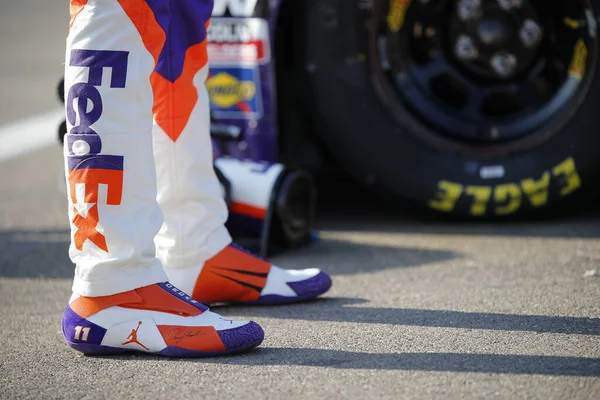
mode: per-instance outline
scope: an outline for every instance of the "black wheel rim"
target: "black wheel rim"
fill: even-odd
[[[508,152],[523,151],[540,144],[562,129],[585,96],[595,73],[597,58],[596,20],[588,0],[380,0],[374,7],[370,43],[371,59],[378,90],[390,112],[397,118],[406,118],[400,109],[405,109],[425,127],[417,135],[431,144],[455,151],[504,156]]]

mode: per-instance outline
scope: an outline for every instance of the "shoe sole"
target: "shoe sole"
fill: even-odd
[[[253,322],[251,322],[241,327],[229,330],[217,331],[226,347],[226,351],[208,352],[187,349],[174,346],[169,346],[158,352],[150,352],[85,343],[76,343],[69,340],[65,339],[66,343],[72,348],[87,355],[114,355],[128,353],[139,353],[170,357],[211,357],[229,355],[239,353],[250,350],[260,345],[264,339],[264,332],[260,326]]]
[[[321,272],[313,277],[303,281],[286,283],[298,296],[294,297],[275,295],[268,295],[262,296],[258,299],[253,301],[241,303],[239,304],[252,305],[281,305],[306,301],[311,300],[327,292],[332,287],[332,281],[329,275],[323,272]]]

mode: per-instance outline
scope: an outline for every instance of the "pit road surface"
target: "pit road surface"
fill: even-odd
[[[177,360],[143,356],[87,357],[70,350],[62,341],[59,321],[70,292],[72,266],[66,253],[69,239],[65,196],[60,189],[62,163],[59,145],[51,144],[38,148],[31,142],[32,152],[22,152],[0,162],[0,349],[0,399],[166,398],[189,399],[375,398],[560,399],[600,399],[600,277],[584,278],[585,272],[600,267],[600,217],[593,215],[566,220],[505,225],[471,225],[425,222],[383,212],[365,212],[362,202],[341,208],[346,196],[335,197],[321,208],[319,221],[320,241],[314,245],[276,257],[275,262],[289,268],[320,267],[333,274],[334,287],[323,300],[284,307],[221,307],[216,310],[229,317],[252,318],[264,327],[267,339],[258,350],[240,356],[194,360]],[[20,119],[59,108],[53,90],[62,68],[68,8],[62,0],[3,2],[0,7],[0,93],[0,126],[29,126]],[[55,126],[48,122],[41,134],[55,136]]]

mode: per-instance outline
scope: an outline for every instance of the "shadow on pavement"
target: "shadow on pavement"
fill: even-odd
[[[600,216],[593,215],[565,220],[534,221],[488,222],[481,221],[473,222],[447,222],[436,220],[410,220],[401,215],[375,215],[369,211],[364,211],[353,214],[352,218],[331,215],[322,217],[319,221],[319,229],[325,231],[347,231],[365,233],[385,233],[408,234],[443,235],[493,236],[504,237],[545,238],[600,238]]]
[[[312,302],[290,305],[283,307],[215,307],[219,313],[226,315],[231,311],[239,315],[263,318],[293,319],[311,321],[347,322],[352,323],[369,323],[412,326],[515,331],[528,331],[540,333],[554,333],[592,335],[600,335],[600,318],[565,317],[555,316],[507,314],[493,313],[469,312],[442,310],[364,307],[348,307],[349,304],[358,304],[368,302],[363,299],[335,298],[323,298]]]
[[[0,231],[0,277],[21,278],[73,278],[74,267],[68,256],[70,233],[66,230],[43,230],[37,231],[15,230]]]
[[[462,257],[460,253],[449,250],[406,247],[400,245],[372,244],[357,243],[338,239],[321,238],[316,242],[306,247],[293,250],[282,254],[286,256],[285,262],[280,266],[291,269],[310,267],[322,268],[332,275],[348,275],[392,269],[414,267],[447,261]],[[276,258],[274,262],[279,265]]]
[[[322,367],[351,370],[356,369],[383,370],[458,372],[507,374],[528,374],[558,376],[572,376],[593,377],[600,376],[600,358],[574,357],[563,356],[480,354],[450,353],[374,353],[308,348],[268,348],[260,347],[246,353],[221,357],[199,358],[167,358],[139,353],[114,356],[103,356],[93,355],[88,357],[114,360],[131,361],[138,359],[152,359],[163,362],[178,362],[265,367],[272,366],[303,366]]]
[[[308,257],[310,266],[326,268],[333,275],[362,273],[394,268],[415,267],[456,258],[457,254],[451,251],[413,248],[381,245],[360,244],[338,240],[324,239],[297,252],[299,258]],[[37,231],[14,230],[16,231],[0,231],[0,277],[21,278],[72,278],[74,267],[68,256],[68,251],[70,236],[69,231],[50,230]],[[344,253],[346,262],[341,263],[338,258],[340,253]]]
[[[308,366],[351,369],[464,372],[510,374],[533,374],[563,376],[600,376],[600,359],[596,358],[556,356],[443,353],[368,353],[334,350],[303,348],[261,348],[246,355],[199,360],[195,362],[258,366]]]

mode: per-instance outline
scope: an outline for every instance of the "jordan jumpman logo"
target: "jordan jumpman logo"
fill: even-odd
[[[140,342],[138,341],[137,337],[137,333],[143,321],[139,321],[136,329],[132,329],[131,333],[130,334],[127,338],[127,339],[131,339],[121,344],[124,345],[132,343],[135,343],[139,345],[143,348],[147,350],[150,350]]]

